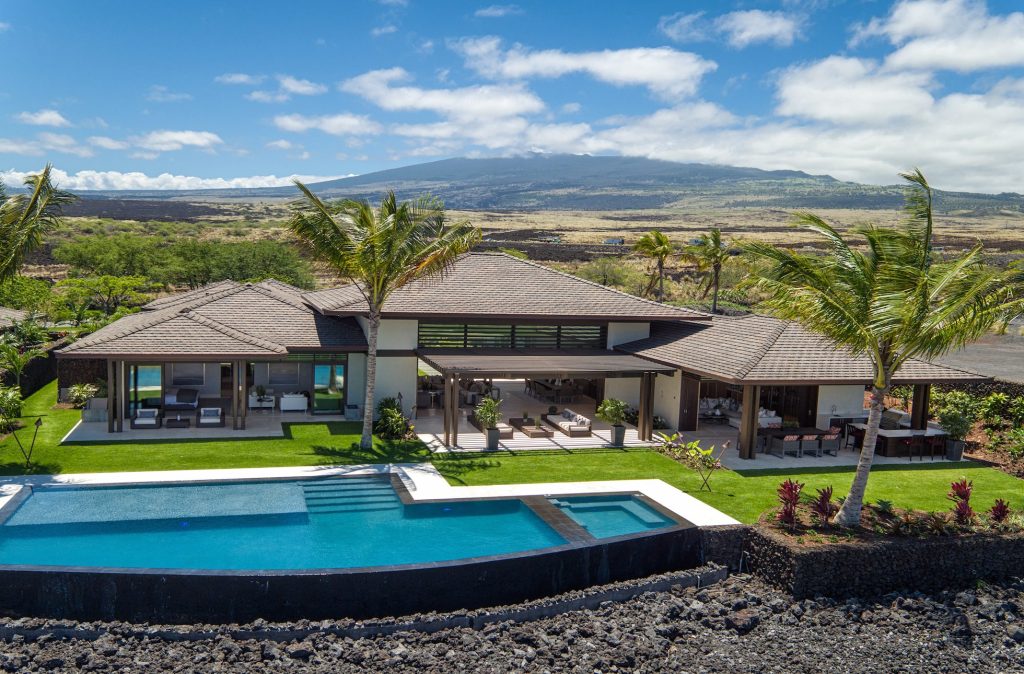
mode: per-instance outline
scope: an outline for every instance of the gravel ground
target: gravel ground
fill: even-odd
[[[682,672],[1024,672],[1024,582],[989,586],[957,593],[888,595],[877,601],[797,600],[748,576],[735,576],[712,587],[645,594],[635,599],[522,624],[491,624],[482,630],[450,629],[430,634],[407,632],[354,640],[317,631],[314,624],[305,638],[288,642],[234,639],[226,633],[189,642],[154,636],[155,629],[137,625],[85,623],[76,626],[80,634],[56,636],[47,633],[57,623],[26,619],[0,622],[0,630],[14,637],[0,648],[0,669],[5,671],[186,672],[481,672],[504,671],[571,672],[671,671]]]

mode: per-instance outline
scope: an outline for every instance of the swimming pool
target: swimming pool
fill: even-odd
[[[552,503],[596,538],[607,538],[677,525],[676,521],[652,507],[636,496],[629,494],[608,494],[604,495],[572,496],[549,499]]]
[[[341,569],[429,563],[508,554],[562,546],[568,542],[557,530],[558,522],[548,522],[521,499],[403,503],[386,476],[365,476],[306,480],[87,487],[45,487],[35,489],[0,527],[0,565],[227,570]],[[555,502],[597,538],[638,532],[675,523],[627,495],[615,501],[573,498]]]

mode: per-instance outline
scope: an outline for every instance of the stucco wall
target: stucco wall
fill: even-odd
[[[668,423],[668,428],[673,431],[678,430],[679,424],[679,401],[681,376],[677,373],[674,377],[662,374],[657,375],[655,382],[653,413],[665,419]]]
[[[859,385],[819,385],[817,411],[817,426],[822,427],[828,424],[829,418],[833,416],[848,417],[860,415],[864,408],[864,387]],[[832,409],[834,404],[837,412],[833,415]]]
[[[376,384],[375,389],[375,400],[378,401],[385,397],[397,397],[400,392],[402,394],[404,410],[407,415],[411,415],[415,400],[417,381],[417,358],[413,356],[386,356],[377,358]]]
[[[357,404],[362,404],[365,399],[366,373],[366,355],[362,353],[350,353],[348,356],[348,367],[347,371],[348,383],[348,403]]]
[[[378,350],[411,350],[417,348],[418,332],[418,321],[410,319],[383,319],[378,332]],[[368,331],[366,319],[362,317],[356,317],[357,321],[363,329],[365,335]]]
[[[607,333],[607,347],[610,349],[620,344],[646,338],[650,336],[650,324],[645,322],[643,323],[609,323]]]
[[[605,392],[604,394],[606,399],[619,399],[635,407],[639,406],[640,386],[640,377],[634,377],[632,378],[607,378],[605,381]]]

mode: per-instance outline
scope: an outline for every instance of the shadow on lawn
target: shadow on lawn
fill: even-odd
[[[424,445],[418,441],[397,441],[377,440],[371,450],[365,450],[360,447],[358,442],[353,442],[348,447],[320,445],[313,445],[310,450],[318,456],[328,457],[337,462],[347,464],[380,463],[421,463],[429,460],[429,453]]]
[[[978,462],[966,460],[959,462],[940,462],[893,464],[876,464],[872,466],[871,472],[925,471],[957,469],[962,470],[974,470],[990,467]],[[752,470],[734,470],[733,472],[742,477],[779,476],[788,476],[806,474],[828,474],[847,473],[852,474],[856,468],[855,464],[850,466],[805,467],[760,469]]]
[[[41,464],[33,463],[30,468],[26,469],[24,462],[18,462],[11,461],[0,463],[0,476],[50,475],[62,472],[62,466],[58,463],[45,463]]]

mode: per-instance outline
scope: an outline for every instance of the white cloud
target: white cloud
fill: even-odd
[[[211,150],[218,145],[223,144],[222,140],[217,134],[206,131],[178,130],[157,130],[132,139],[133,145],[141,149],[155,152],[176,151],[188,147]]]
[[[21,112],[15,118],[22,123],[41,126],[68,127],[72,126],[70,122],[58,111],[51,109],[42,109],[35,112]]]
[[[164,85],[152,85],[146,97],[147,100],[155,102],[176,102],[193,99],[191,94],[180,92],[174,92]]]
[[[280,115],[274,118],[274,125],[283,130],[293,132],[305,132],[311,130],[318,130],[331,135],[342,136],[371,135],[379,133],[382,129],[380,125],[367,117],[343,113],[342,114],[319,116],[307,116],[299,114]]]
[[[5,32],[11,29],[11,24],[7,22],[0,22],[0,32]]]
[[[502,18],[507,16],[523,14],[522,8],[514,4],[508,4],[506,5],[492,5],[478,9],[474,12],[474,16],[480,18]]]
[[[398,29],[396,25],[390,24],[380,26],[373,28],[370,32],[371,36],[376,37],[396,33]]]
[[[891,69],[943,69],[964,72],[993,68],[1024,65],[1024,12],[990,15],[984,2],[976,0],[904,0],[895,4],[887,17],[874,19],[866,25],[858,27],[850,43],[854,46],[873,36],[884,36],[898,49],[888,56],[885,64]]]
[[[119,140],[104,136],[91,136],[86,140],[93,146],[109,150],[123,150],[131,146],[128,142]]]
[[[324,85],[287,75],[279,75],[277,77],[281,90],[290,94],[303,95],[318,95],[326,92],[328,88]]]
[[[128,172],[84,170],[71,174],[56,168],[52,172],[53,179],[61,188],[74,191],[87,190],[182,190],[274,187],[291,185],[294,178],[306,183],[312,183],[348,177],[356,174],[340,175],[296,175],[284,176],[268,175],[232,178],[205,178],[165,173],[153,176],[140,172]],[[11,184],[18,184],[33,171],[0,171],[0,179]]]
[[[658,30],[668,38],[679,43],[707,40],[707,30],[702,19],[705,12],[687,13],[680,12],[675,14],[661,17],[658,23]]]
[[[59,134],[48,132],[43,132],[38,134],[37,138],[41,147],[46,150],[76,155],[82,157],[87,157],[92,156],[93,152],[90,148],[79,145],[75,139],[69,135],[65,134]]]
[[[772,43],[778,46],[790,46],[800,34],[802,21],[796,17],[783,12],[756,10],[735,11],[719,17],[715,22],[715,26],[727,36],[728,43],[733,47],[742,48],[752,44],[764,42]]]
[[[252,101],[267,103],[282,102],[290,100],[290,95],[285,92],[279,91],[274,91],[256,90],[245,94],[245,98]]]
[[[270,148],[282,150],[288,150],[292,149],[296,146],[291,142],[287,140],[283,139],[280,139],[266,143],[266,146]]]
[[[452,48],[463,56],[466,67],[492,79],[524,79],[534,77],[554,78],[576,73],[587,74],[596,79],[616,86],[635,85],[645,86],[658,96],[674,99],[695,94],[702,76],[718,67],[714,62],[706,60],[695,54],[666,47],[654,48],[639,48],[576,53],[559,50],[532,51],[518,44],[503,52],[500,38],[492,37],[461,39],[450,44]]]
[[[225,73],[214,78],[214,81],[221,84],[236,85],[247,85],[254,86],[258,85],[264,81],[265,77],[261,75],[254,75],[242,73]]]
[[[574,114],[579,112],[582,108],[581,104],[577,102],[570,102],[561,106],[561,112],[568,114]]]
[[[871,60],[832,56],[809,65],[793,67],[783,72],[779,78],[777,112],[782,115],[839,123],[874,125],[896,118],[910,118],[931,107],[934,101],[929,91],[933,80],[927,73],[903,73],[879,72],[876,64]]]
[[[31,141],[22,140],[16,139],[0,138],[0,154],[37,155],[42,154],[42,150],[39,145]]]

